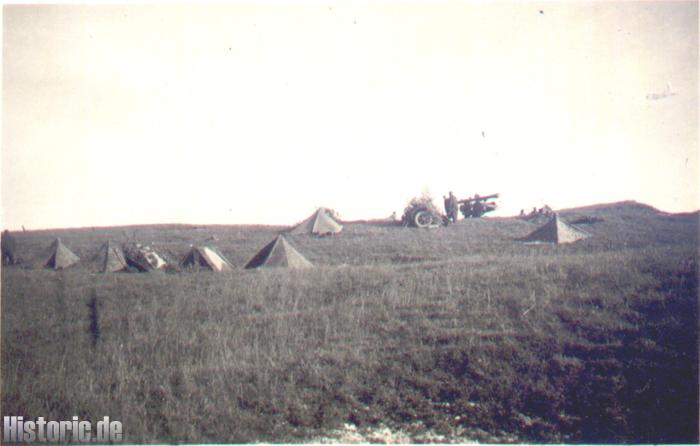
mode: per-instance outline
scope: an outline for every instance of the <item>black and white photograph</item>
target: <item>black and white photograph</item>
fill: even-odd
[[[650,0],[574,1],[393,0],[123,1],[109,2],[2,2],[2,123],[0,169],[2,264],[0,271],[0,403],[4,444],[248,444],[252,443],[633,444],[699,444],[698,320],[700,236],[698,2]]]

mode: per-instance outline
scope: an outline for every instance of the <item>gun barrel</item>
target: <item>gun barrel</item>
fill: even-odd
[[[461,203],[469,203],[483,201],[494,198],[498,198],[499,195],[500,194],[497,193],[493,194],[484,196],[480,196],[477,198],[473,198],[465,199],[458,201]]]

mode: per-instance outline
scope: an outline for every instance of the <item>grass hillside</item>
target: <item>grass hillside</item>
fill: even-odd
[[[432,230],[409,229],[380,222],[348,222],[341,235],[329,238],[287,237],[317,267],[307,271],[248,271],[239,269],[283,227],[250,226],[152,226],[39,231],[16,234],[19,253],[25,264],[2,269],[2,414],[69,420],[73,415],[96,420],[106,415],[123,422],[127,442],[193,442],[310,441],[344,425],[360,431],[386,426],[413,440],[508,442],[693,443],[698,441],[698,221],[697,214],[668,215],[638,203],[628,202],[561,211],[563,220],[589,218],[581,227],[594,236],[572,245],[528,245],[515,241],[538,227],[536,223],[510,218],[479,218]],[[105,240],[150,243],[177,260],[191,243],[217,246],[238,269],[230,273],[98,274],[87,261]],[[56,272],[28,267],[57,235],[85,262],[67,270]]]

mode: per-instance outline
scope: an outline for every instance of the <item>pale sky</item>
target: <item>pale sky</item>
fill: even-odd
[[[4,5],[3,12],[2,227],[13,229],[160,223],[233,224],[239,223],[294,224],[320,206],[332,207],[346,220],[386,217],[395,211],[400,215],[409,199],[429,190],[438,202],[451,189],[458,197],[501,193],[499,216],[547,203],[555,209],[632,199],[672,212],[699,209],[698,130],[698,2],[386,2],[266,2],[261,3],[122,5]],[[665,92],[669,83],[675,95],[652,101],[646,95]]]

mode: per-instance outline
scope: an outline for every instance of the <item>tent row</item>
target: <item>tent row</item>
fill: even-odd
[[[122,248],[113,242],[109,241],[102,245],[91,261],[98,264],[99,272],[116,272],[134,270],[145,272],[166,269],[170,263],[160,254],[150,247],[137,244]],[[245,265],[245,269],[264,267],[308,268],[313,266],[294,246],[281,235],[279,235],[265,246]],[[189,250],[180,263],[181,267],[191,269],[205,269],[219,272],[234,270],[233,266],[220,251],[208,246],[194,246]],[[54,269],[62,269],[67,268],[79,262],[80,258],[71,251],[58,237],[51,245],[37,266]]]
[[[107,242],[100,249],[95,257],[99,263],[101,272],[114,272],[135,269],[142,271],[164,269],[169,263],[158,253],[148,246],[134,245],[123,249],[112,242]],[[246,264],[244,268],[273,267],[304,268],[312,267],[311,263],[292,246],[283,236],[279,235],[264,247]],[[293,235],[306,234],[320,236],[336,235],[344,228],[333,216],[331,211],[326,208],[320,207],[310,216],[286,232]],[[228,271],[233,269],[231,263],[216,249],[206,246],[194,246],[179,264],[185,268],[208,269],[215,271]],[[48,254],[44,256],[40,266],[55,269],[68,268],[81,260],[57,238],[48,250]]]
[[[163,256],[150,247],[137,244],[122,248],[110,241],[101,246],[93,261],[98,261],[100,272],[114,272],[128,270],[148,271],[164,269],[170,264]],[[280,234],[265,246],[246,264],[244,268],[272,267],[308,268],[313,266],[293,245]],[[563,221],[555,214],[546,224],[519,240],[528,243],[570,243],[587,238],[591,235]],[[209,246],[193,246],[180,263],[183,268],[206,269],[217,271],[230,271],[234,268],[221,252]],[[310,234],[325,235],[338,232],[343,228],[321,207],[313,216],[291,229],[290,234]],[[57,238],[50,246],[47,253],[43,256],[39,266],[55,269],[63,269],[78,263],[80,259]]]

